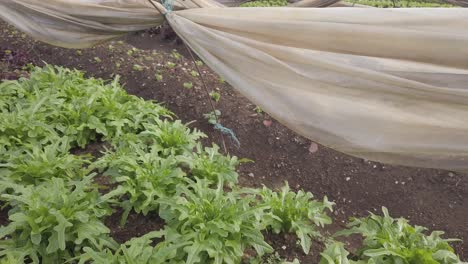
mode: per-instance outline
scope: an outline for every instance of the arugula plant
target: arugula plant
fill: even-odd
[[[144,127],[147,128],[140,135],[150,137],[153,139],[153,143],[160,147],[160,156],[180,155],[192,152],[192,149],[196,146],[197,140],[207,136],[196,129],[191,130],[179,120],[171,121],[167,120],[158,120],[155,126],[148,125]]]
[[[189,264],[200,263],[240,263],[245,249],[254,248],[259,256],[272,251],[271,246],[266,243],[261,232],[262,227],[260,222],[268,206],[254,204],[255,197],[251,196],[239,197],[240,193],[224,191],[222,185],[218,185],[218,189],[211,189],[209,181],[199,179],[195,181],[186,178],[187,185],[178,185],[176,194],[171,198],[159,198],[160,208],[160,217],[166,221],[167,228],[180,236],[177,244],[184,245],[179,257]]]
[[[220,98],[221,100],[221,95],[220,93],[215,91],[211,91],[209,94],[212,99],[216,102],[219,102]]]
[[[278,253],[279,252],[276,252],[273,254],[266,255],[262,257],[257,257],[250,259],[248,263],[251,264],[300,264],[299,260],[298,259],[294,259],[291,263],[291,261],[284,260]]]
[[[297,235],[304,253],[308,254],[310,250],[311,242],[313,238],[320,237],[320,233],[316,227],[324,227],[324,225],[333,223],[331,219],[327,214],[327,211],[332,212],[333,202],[328,201],[327,197],[323,197],[323,201],[314,200],[312,193],[301,191],[295,192],[291,191],[287,183],[279,192],[275,192],[265,187],[259,192],[261,203],[269,207],[270,214],[265,215],[263,219],[265,225],[275,233],[286,232],[292,232]]]
[[[32,263],[57,263],[69,260],[73,256],[79,255],[84,247],[89,247],[99,250],[107,247],[115,248],[116,244],[108,235],[110,231],[100,220],[104,217],[111,214],[111,210],[93,186],[92,181],[93,174],[79,181],[70,181],[66,182],[60,178],[53,178],[49,181],[37,186],[24,186],[2,182],[1,184],[7,184],[9,188],[16,189],[17,194],[1,194],[1,199],[7,202],[12,208],[9,212],[9,225],[0,227],[0,256],[14,256]]]
[[[98,138],[111,139],[124,133],[133,132],[139,132],[144,129],[143,124],[154,124],[162,117],[172,117],[171,113],[161,106],[127,94],[120,86],[118,77],[108,84],[101,79],[85,78],[83,72],[48,65],[43,68],[36,68],[30,73],[30,78],[4,82],[0,86],[1,90],[6,92],[0,97],[0,117],[2,121],[0,125],[0,143],[10,149],[18,143],[29,143],[38,142],[44,145],[54,142],[56,138],[69,137],[71,147],[76,146],[82,147]]]
[[[5,156],[0,161],[0,177],[20,185],[37,185],[52,178],[77,179],[81,179],[91,172],[84,166],[91,163],[89,156],[80,156],[69,154],[68,150],[69,146],[67,138],[63,138],[51,144],[43,147],[37,144],[30,144],[23,146],[15,151],[6,152]]]
[[[196,152],[182,160],[189,166],[192,176],[197,178],[206,179],[217,184],[223,184],[225,183],[234,184],[238,182],[238,174],[236,171],[236,167],[240,162],[237,157],[226,156],[220,153],[219,152],[219,146],[215,145],[212,147],[206,147],[203,149],[202,145],[199,143],[196,148]]]
[[[220,111],[216,109],[216,110],[206,114],[204,114],[205,119],[207,119],[208,123],[214,125],[218,122],[217,121],[221,116],[221,111]]]
[[[349,229],[338,232],[336,236],[345,235],[360,234],[364,238],[362,247],[357,252],[357,260],[348,260],[347,253],[342,244],[332,244],[322,255],[322,259],[321,264],[332,264],[339,263],[362,264],[366,263],[387,264],[401,263],[402,264],[450,264],[461,263],[454,251],[448,242],[458,241],[454,239],[442,239],[443,232],[439,231],[434,231],[429,235],[425,234],[426,228],[419,226],[411,226],[406,219],[402,218],[395,219],[390,216],[387,209],[383,206],[383,216],[379,216],[371,213],[367,218],[355,218],[348,226]]]
[[[107,248],[102,251],[97,251],[93,248],[87,247],[82,251],[86,252],[79,257],[78,264],[84,264],[88,263],[99,264],[150,264],[163,263],[157,250],[152,244],[156,242],[154,241],[163,237],[164,233],[160,231],[154,231],[141,236],[142,237],[133,238],[123,244],[114,252]]]
[[[136,147],[122,150],[116,153],[110,152],[105,155],[100,161],[106,169],[104,175],[112,177],[113,182],[118,183],[118,187],[104,196],[107,197],[117,197],[119,205],[124,209],[120,225],[124,225],[131,210],[146,215],[150,212],[158,209],[159,205],[157,199],[164,197],[171,197],[175,192],[177,186],[184,183],[183,180],[185,174],[178,166],[179,161],[173,156],[163,158],[158,156],[157,150],[148,152],[144,149]]]

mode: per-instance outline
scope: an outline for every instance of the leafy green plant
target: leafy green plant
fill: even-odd
[[[155,79],[159,82],[163,80],[163,75],[161,74],[155,74]]]
[[[193,88],[193,83],[191,82],[184,82],[183,85],[184,88],[189,89]]]
[[[221,115],[221,111],[220,111],[216,109],[216,110],[206,114],[204,114],[205,119],[207,119],[208,123],[214,125],[216,124],[218,119],[219,119]]]
[[[220,102],[219,101],[221,97],[221,94],[220,93],[215,91],[211,91],[209,94],[212,99],[216,102]]]
[[[118,84],[118,77],[113,81],[107,84],[102,80],[90,78],[84,78],[84,73],[59,67],[48,66],[44,68],[36,68],[32,71],[29,79],[21,79],[17,81],[9,81],[1,83],[0,87],[3,93],[0,97],[0,142],[4,149],[10,149],[16,146],[31,143],[46,145],[56,141],[63,137],[68,137],[71,147],[78,145],[82,147],[100,137],[107,139],[113,139],[123,133],[142,131],[144,122],[153,124],[162,117],[168,117],[172,114],[164,108],[152,102],[128,95]]]
[[[220,153],[218,145],[214,145],[211,148],[207,147],[203,149],[200,143],[197,146],[197,152],[184,160],[191,170],[192,176],[202,179],[206,179],[215,183],[238,183],[238,175],[236,171],[236,166],[240,163],[237,157],[226,156]]]
[[[91,163],[89,156],[77,156],[68,153],[69,148],[68,139],[64,138],[44,147],[36,144],[30,144],[23,146],[17,151],[5,152],[9,155],[4,157],[5,162],[0,163],[0,177],[21,185],[36,185],[53,178],[80,179],[91,172],[83,166]]]
[[[114,252],[110,249],[106,249],[102,251],[96,251],[95,249],[88,247],[84,248],[85,253],[79,256],[79,264],[91,263],[96,264],[146,264],[163,263],[161,260],[161,255],[153,245],[155,239],[161,238],[163,236],[163,232],[158,231],[154,231],[140,237],[134,238],[121,245],[118,250]]]
[[[116,244],[108,235],[110,230],[99,220],[112,212],[105,201],[101,199],[97,190],[92,187],[92,174],[79,181],[66,182],[60,178],[53,178],[49,181],[37,186],[24,186],[3,182],[8,188],[15,189],[16,194],[1,194],[1,199],[7,202],[12,208],[9,212],[10,224],[0,227],[0,255],[14,256],[20,259],[24,259],[34,263],[58,263],[80,254],[83,247],[89,247],[100,250],[106,247],[115,248]]]
[[[166,229],[172,230],[180,236],[177,244],[184,245],[180,255],[176,260],[183,259],[189,264],[198,263],[239,263],[246,248],[253,248],[257,251],[258,255],[262,255],[266,252],[272,252],[272,248],[264,240],[261,230],[260,220],[268,206],[254,204],[255,197],[247,196],[240,199],[239,194],[235,192],[225,192],[220,184],[217,189],[210,189],[210,181],[202,180],[192,181],[187,178],[188,184],[177,186],[177,193],[172,199],[164,198],[160,199],[160,215],[166,222],[168,226]]]
[[[171,197],[175,192],[177,186],[184,183],[183,180],[185,174],[178,166],[178,160],[172,156],[165,158],[158,157],[158,153],[150,152],[135,147],[125,151],[121,151],[117,153],[108,153],[104,158],[107,169],[103,174],[112,177],[113,181],[118,184],[116,189],[106,194],[106,197],[119,197],[119,204],[124,210],[121,220],[121,225],[125,224],[130,210],[146,215],[150,212],[157,211],[159,205],[156,200],[163,197]]]
[[[249,260],[249,264],[300,264],[299,260],[297,259],[295,259],[291,262],[283,259],[278,253],[278,252],[273,253],[275,254],[269,254],[262,257],[256,256],[256,257]]]
[[[263,112],[263,110],[258,106],[257,105],[254,109],[254,111],[258,114],[262,114]]]
[[[173,57],[173,58],[178,60],[182,58],[183,56],[174,49],[171,53],[171,57]]]
[[[169,62],[166,63],[167,67],[170,69],[174,68],[176,65],[175,63],[169,61]]]
[[[134,71],[143,71],[143,66],[136,64],[134,64],[132,68]]]
[[[198,72],[194,70],[193,70],[189,73],[194,77],[195,77],[199,76]]]
[[[156,125],[149,125],[145,126],[146,130],[141,133],[142,136],[150,136],[159,147],[160,145],[160,155],[163,156],[176,155],[180,155],[184,153],[191,152],[196,145],[196,141],[201,138],[206,137],[206,135],[196,129],[191,130],[185,125],[179,120],[173,121],[163,120],[159,120]]]
[[[205,64],[201,61],[199,60],[195,60],[197,61],[195,62],[197,66],[202,66]]]
[[[301,190],[296,193],[291,191],[287,183],[279,192],[275,192],[265,187],[259,192],[261,199],[261,203],[269,206],[271,214],[265,216],[264,221],[265,225],[272,229],[275,233],[286,232],[294,232],[298,237],[303,250],[307,255],[310,250],[311,242],[312,238],[319,237],[320,235],[316,228],[317,226],[321,227],[332,222],[331,218],[326,214],[326,210],[332,211],[333,202],[329,202],[326,196],[322,202],[313,199],[313,195],[309,192],[305,192]]]
[[[349,229],[338,232],[337,235],[346,235],[359,234],[364,237],[363,244],[357,253],[357,261],[347,259],[348,253],[340,243],[333,243],[322,255],[322,264],[348,263],[352,264],[369,263],[380,263],[384,264],[388,263],[419,264],[452,264],[461,262],[448,242],[458,241],[454,239],[444,239],[440,237],[444,233],[440,231],[433,231],[429,236],[424,233],[427,229],[423,227],[410,225],[407,220],[403,218],[395,219],[390,216],[386,208],[382,208],[383,216],[379,216],[371,213],[367,218],[355,218],[348,226]]]

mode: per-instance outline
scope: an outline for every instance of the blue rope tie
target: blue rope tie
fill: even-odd
[[[218,130],[222,133],[230,136],[231,138],[236,144],[239,149],[240,145],[240,142],[234,132],[230,129],[225,127],[219,123],[215,123],[217,124],[214,124],[214,128]]]
[[[164,0],[163,3],[163,5],[167,11],[168,14],[170,12],[173,11],[173,4],[174,0]]]

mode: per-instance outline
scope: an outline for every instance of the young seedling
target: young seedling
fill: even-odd
[[[258,106],[257,105],[254,109],[254,111],[258,114],[262,114],[263,112],[263,110]]]
[[[98,57],[94,57],[94,61],[97,63],[101,63],[103,61]]]
[[[202,61],[198,60],[196,60],[196,65],[199,66],[203,66],[204,64]]]
[[[80,50],[76,50],[76,54],[77,56],[81,56],[82,55],[82,51]]]
[[[206,118],[209,124],[215,125],[220,117],[221,116],[221,112],[220,111],[216,109],[216,110],[206,114],[204,114],[205,120]]]
[[[183,85],[184,88],[189,89],[193,88],[193,83],[191,82],[185,82]]]
[[[178,51],[174,49],[171,54],[171,58],[172,56],[173,58],[178,60],[182,58],[182,55],[181,54],[177,52]]]
[[[195,77],[199,76],[198,72],[193,70],[192,70],[190,74],[194,77]]]
[[[175,67],[177,65],[175,63],[168,61],[170,62],[166,62],[168,63],[166,64],[169,69],[171,69]]]
[[[138,72],[143,71],[143,66],[136,64],[133,65],[133,70],[136,71],[140,71]]]
[[[138,50],[138,49],[134,47],[133,48],[127,51],[127,55],[131,56],[135,55],[136,52],[137,54]]]
[[[155,79],[159,82],[163,80],[163,75],[161,74],[157,74],[159,73],[155,74]]]
[[[212,90],[209,94],[212,99],[216,102],[219,102],[221,96],[219,92],[213,91]]]

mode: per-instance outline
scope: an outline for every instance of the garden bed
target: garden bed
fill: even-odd
[[[299,136],[257,109],[255,105],[243,97],[205,66],[201,66],[210,90],[220,93],[220,98],[215,107],[221,111],[221,123],[235,132],[241,144],[239,148],[226,136],[226,143],[230,154],[252,160],[256,163],[245,163],[239,167],[240,185],[248,187],[259,187],[263,184],[271,188],[278,188],[287,180],[292,189],[310,191],[317,197],[326,196],[337,203],[334,209],[334,222],[324,232],[332,233],[344,226],[350,216],[366,216],[369,211],[379,213],[381,206],[386,206],[393,215],[408,218],[412,223],[447,232],[446,236],[468,240],[467,220],[468,216],[468,179],[465,174],[440,170],[392,166],[350,157],[314,143]],[[212,111],[192,63],[184,51],[184,47],[161,39],[160,35],[144,32],[128,36],[119,41],[104,44],[95,48],[77,51],[57,48],[34,41],[2,23],[0,39],[0,55],[4,60],[1,66],[3,78],[13,79],[28,74],[21,68],[29,62],[42,66],[43,62],[84,70],[91,76],[109,79],[120,74],[126,90],[131,94],[161,102],[185,122],[197,121],[190,126],[201,130],[210,137],[204,140],[206,146],[212,141],[222,146],[220,134],[204,119],[204,114]],[[115,239],[121,242],[159,228],[162,224],[157,216],[142,217],[132,213],[124,229],[107,222]],[[314,248],[309,256],[304,256],[294,240],[287,236],[267,235],[267,239],[285,257],[291,260],[296,257],[304,263],[316,263],[321,247]],[[465,260],[468,256],[468,250],[462,242],[454,244],[456,251]],[[90,152],[99,154],[100,144],[96,145]],[[3,225],[6,218],[4,213],[0,218]],[[136,44],[136,48],[126,42]]]

